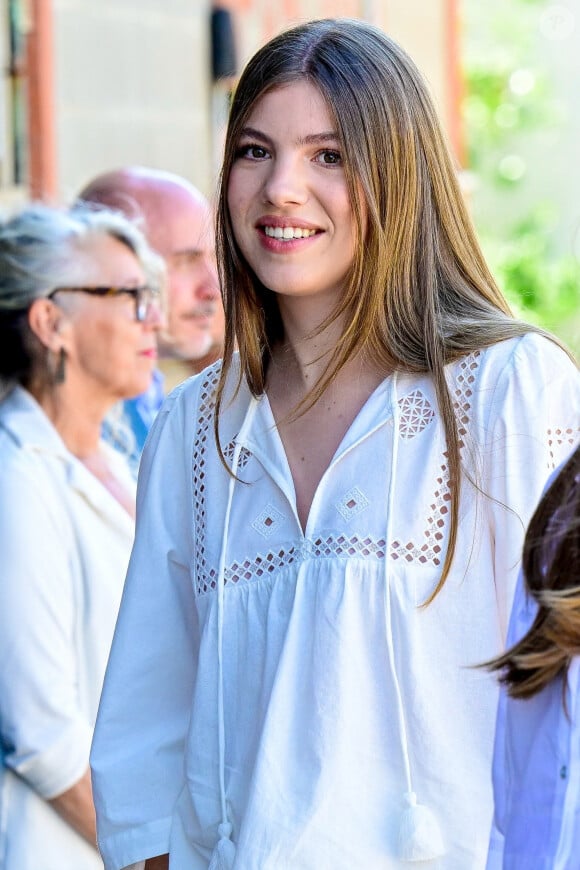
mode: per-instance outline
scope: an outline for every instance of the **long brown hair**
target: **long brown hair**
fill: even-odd
[[[383,371],[431,372],[446,433],[452,499],[448,548],[440,579],[429,601],[437,594],[448,576],[456,544],[461,479],[460,438],[452,399],[445,378],[444,365],[474,351],[533,329],[514,319],[484,260],[462,197],[453,163],[431,100],[419,71],[404,51],[381,31],[359,20],[329,19],[309,22],[278,35],[255,54],[243,72],[233,98],[220,183],[217,224],[218,258],[226,316],[224,361],[218,386],[214,426],[218,444],[219,415],[236,343],[240,359],[240,379],[244,376],[254,397],[263,394],[273,346],[282,338],[282,325],[275,295],[260,283],[236,244],[227,205],[228,182],[242,130],[257,101],[273,88],[304,79],[317,87],[326,100],[339,136],[356,224],[358,243],[348,285],[332,319],[344,314],[347,325],[325,372],[308,397],[307,408],[316,402],[339,370],[361,350]]]
[[[490,669],[500,671],[500,680],[513,698],[528,698],[540,691],[555,678],[564,677],[563,686],[572,656],[580,655],[580,447],[578,447],[561,470],[541,500],[529,525],[524,544],[522,568],[527,591],[538,602],[538,610],[532,626],[520,641],[489,665]]]

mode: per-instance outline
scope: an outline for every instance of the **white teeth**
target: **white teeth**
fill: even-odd
[[[317,230],[295,227],[278,227],[264,226],[264,231],[267,236],[281,240],[290,240],[294,239],[307,238],[315,234]]]

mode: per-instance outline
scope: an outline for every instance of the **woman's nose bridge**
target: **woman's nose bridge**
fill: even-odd
[[[289,199],[293,201],[297,199],[302,200],[306,192],[306,180],[304,176],[303,158],[292,150],[288,150],[279,153],[269,161],[269,171],[266,181],[265,187],[268,199]]]
[[[148,306],[146,317],[144,322],[146,326],[156,329],[165,328],[167,319],[166,310],[166,306],[162,298],[156,298],[151,300]]]

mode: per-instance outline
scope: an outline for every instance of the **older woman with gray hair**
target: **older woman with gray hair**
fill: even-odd
[[[105,416],[118,401],[141,393],[149,385],[156,359],[156,334],[162,322],[158,293],[162,269],[131,222],[112,212],[81,208],[69,213],[34,204],[0,223],[0,749],[0,866],[5,870],[91,870],[102,866],[95,844],[95,827],[88,759],[94,721],[134,531],[134,481],[122,456],[102,442],[101,431]]]

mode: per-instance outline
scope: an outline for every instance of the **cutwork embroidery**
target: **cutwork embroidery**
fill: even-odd
[[[264,510],[252,521],[251,526],[261,535],[265,538],[270,537],[272,533],[276,530],[285,519],[284,515],[269,503]]]
[[[368,499],[358,487],[354,487],[343,496],[336,506],[343,518],[348,522],[355,516],[359,514],[368,507],[370,503]]]
[[[548,464],[549,469],[555,469],[556,465],[554,454],[554,446],[560,447],[564,444],[568,444],[572,448],[575,444],[576,438],[578,433],[571,428],[565,429],[558,428],[556,429],[547,429],[549,454],[550,460]]]
[[[310,540],[304,540],[300,546],[292,544],[225,567],[224,583],[246,582],[276,573],[290,565],[312,558],[354,558],[385,559],[386,543],[384,539],[376,540],[370,537],[329,535]],[[219,375],[219,364],[209,370],[201,391],[197,433],[193,453],[196,538],[196,561],[197,593],[201,595],[216,588],[217,572],[207,564],[205,552],[206,521],[205,498],[205,452],[209,435],[211,417],[215,401],[215,389]],[[393,540],[389,548],[390,559],[440,565],[451,496],[449,485],[447,457],[443,454],[432,500],[429,507],[423,542]],[[461,449],[469,426],[472,394],[479,366],[480,352],[476,352],[458,363],[456,377],[451,389],[458,421]],[[435,413],[424,395],[418,389],[400,400],[402,437],[412,438],[432,422]],[[368,507],[369,501],[359,488],[355,487],[343,496],[337,507],[346,520]],[[261,533],[267,537],[284,517],[270,505],[251,524],[263,522]],[[556,430],[550,434],[552,438],[573,439],[571,430]],[[233,452],[233,441],[225,450]],[[246,464],[249,455],[243,458]]]
[[[421,433],[435,418],[435,414],[428,400],[420,390],[416,390],[399,399],[398,403],[400,410],[399,433],[402,438],[410,439]]]
[[[436,488],[429,509],[423,543],[410,541],[404,542],[396,540],[391,544],[390,553],[394,560],[403,559],[408,562],[419,561],[422,565],[430,562],[436,566],[441,565],[441,555],[451,499],[447,459],[447,454],[444,452],[439,474],[436,479]],[[451,389],[458,427],[460,450],[464,447],[464,438],[467,432],[470,419],[471,399],[479,365],[480,351],[477,351],[460,361],[454,385]]]
[[[303,562],[310,559],[361,557],[379,559],[385,559],[385,539],[376,541],[369,537],[362,539],[357,536],[330,536],[305,539],[300,546],[293,545],[263,554],[258,555],[254,560],[247,559],[242,563],[235,562],[225,570],[225,583],[237,583],[257,579],[276,573],[290,565]],[[203,592],[215,587],[217,577],[212,582],[204,586]]]
[[[252,455],[245,447],[242,447],[239,456],[238,465],[238,469],[244,469]],[[236,446],[237,435],[224,449],[224,455],[228,460],[233,461],[234,453]]]
[[[242,562],[235,562],[226,568],[224,576],[225,586],[229,583],[249,582],[278,572],[291,565],[304,562],[308,559],[341,558],[368,558],[381,560],[385,558],[386,545],[384,539],[376,540],[370,537],[361,538],[358,536],[331,535],[312,539],[305,539],[300,546],[292,545],[260,554],[254,559],[246,559]],[[211,568],[208,577],[198,576],[197,593],[201,595],[215,589],[217,584],[217,572]]]
[[[473,394],[472,386],[474,385],[479,364],[480,351],[476,351],[459,363],[459,372],[456,379],[455,390],[451,392],[454,397],[454,406],[458,427],[458,432],[461,439],[465,436],[469,422],[469,412],[471,409],[471,398]],[[460,440],[460,447],[464,446],[462,440]]]
[[[221,360],[209,368],[201,389],[200,394],[196,435],[192,454],[193,504],[195,528],[195,554],[196,572],[199,578],[209,573],[205,554],[206,522],[205,491],[205,480],[206,448],[208,439],[211,435],[210,430],[210,423],[215,402],[215,394],[221,367]],[[202,582],[203,589],[207,592],[208,586]]]

